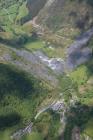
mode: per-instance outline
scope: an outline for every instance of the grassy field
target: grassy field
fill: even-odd
[[[39,40],[35,40],[37,41],[28,42],[27,45],[26,43],[24,47],[28,50],[30,51],[35,50],[33,51],[41,49],[45,46],[44,45],[43,41]]]
[[[40,135],[40,134],[36,132],[32,132],[32,133],[25,136],[20,140],[43,140],[42,135]]]
[[[70,74],[71,79],[75,81],[73,82],[75,82],[79,85],[83,85],[88,79],[88,75],[89,76],[87,67],[83,65],[83,66],[78,67],[77,69]]]
[[[25,2],[27,1],[23,2],[22,6],[20,6],[19,10],[19,14],[17,16],[16,20],[19,20],[24,17],[28,15],[28,8],[26,6],[27,2]]]
[[[84,133],[93,138],[93,119],[90,119],[86,125],[85,126]]]
[[[55,58],[57,57],[60,58],[58,57],[63,58],[65,56],[64,52],[65,48],[60,47],[56,47],[56,46],[50,43],[51,44],[46,44],[48,43],[42,40],[39,39],[31,42],[29,42],[24,45],[24,49],[25,48],[30,51],[34,51],[39,50],[43,51],[48,57],[53,58],[54,57]]]

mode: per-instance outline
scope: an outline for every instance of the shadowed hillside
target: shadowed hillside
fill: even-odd
[[[93,0],[0,0],[0,140],[68,140],[93,140]]]

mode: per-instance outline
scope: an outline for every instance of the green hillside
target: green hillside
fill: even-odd
[[[0,140],[69,140],[93,140],[93,1],[91,0],[0,0]]]

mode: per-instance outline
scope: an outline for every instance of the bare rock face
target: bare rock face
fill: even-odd
[[[77,67],[79,65],[84,63],[89,60],[92,56],[92,49],[91,49],[87,47],[86,46],[88,42],[89,42],[93,35],[93,28],[92,28],[80,36],[78,38],[67,50],[67,54],[68,56],[66,60],[66,68],[69,69],[73,69]]]
[[[86,46],[90,39],[92,38],[93,34],[93,26],[92,28],[84,33],[78,37],[74,43],[67,49],[67,53],[70,54],[74,52],[80,50],[78,49],[82,49],[82,47]]]
[[[40,10],[39,14],[37,14],[38,18],[37,19],[38,23],[39,23],[46,26],[50,29],[53,30],[57,30],[58,28],[58,30],[65,27],[62,26],[70,25],[71,25],[71,26],[76,28],[76,27],[81,30],[83,29],[85,30],[90,28],[93,24],[93,20],[92,15],[93,11],[92,7],[93,9],[93,4],[89,4],[88,0],[81,0],[83,1],[75,0],[77,1],[71,0],[72,1],[66,0],[47,0],[47,1],[44,7]]]
[[[52,105],[51,108],[54,112],[55,111],[63,110],[65,106],[63,101],[58,101]]]
[[[15,140],[19,140],[20,138],[26,134],[33,132],[32,131],[32,129],[33,123],[30,123],[29,125],[24,128],[19,130],[12,135],[11,138],[11,139]]]
[[[43,8],[47,1],[48,0],[35,0],[37,1],[33,0],[29,0],[27,1],[27,5],[29,12],[29,16],[30,14],[32,19],[33,17],[37,16],[37,15],[42,8]]]
[[[62,74],[64,71],[64,60],[60,58],[48,58],[44,53],[40,51],[36,51],[35,54],[38,58],[39,57],[40,60],[51,69],[57,74],[58,72],[58,74]]]
[[[51,58],[49,59],[43,52],[39,51],[35,52],[35,54],[43,63],[49,67],[56,73],[61,74],[65,72],[65,70],[69,70],[68,71],[75,69],[78,66],[88,61],[92,58],[92,49],[87,47],[86,46],[88,42],[89,42],[93,35],[93,28],[91,28],[91,29],[85,32],[85,33],[78,37],[78,39],[70,46],[69,47],[66,51],[67,56],[66,59],[67,60],[64,60],[60,58]]]
[[[72,140],[80,140],[80,129],[78,127],[74,127],[72,131]]]
[[[46,4],[44,5],[47,7],[51,6],[52,5],[54,1],[57,1],[55,0],[47,0]]]
[[[24,63],[20,62],[19,64],[19,61],[17,61],[13,62],[17,64],[16,65],[20,66],[18,67],[23,67],[25,71],[26,69],[27,71],[32,73],[38,76],[43,79],[44,76],[44,80],[45,79],[49,81],[51,81],[52,85],[54,82],[56,86],[57,82],[57,81],[54,75],[53,76],[49,74],[48,69],[44,64],[43,65],[40,59],[38,59],[38,57],[36,55],[25,50],[20,50],[22,51],[18,50],[15,49],[14,51],[16,52],[16,55],[22,58]],[[25,63],[26,61],[26,65]]]
[[[4,32],[4,30],[0,25],[0,32]]]
[[[69,54],[67,59],[66,62],[66,68],[70,70],[72,70],[77,67],[77,66],[86,62],[92,57],[92,50],[91,49],[86,47],[87,48],[80,49],[79,51],[79,49],[74,51],[70,54]]]

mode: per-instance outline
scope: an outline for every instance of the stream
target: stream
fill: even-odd
[[[84,46],[86,46],[86,45],[89,41],[93,35],[93,28],[92,28],[89,30],[81,36],[77,38],[77,40],[66,50],[67,54],[66,60],[64,60],[60,58],[52,58],[50,59],[44,54],[40,51],[38,51],[34,52],[34,55],[38,57],[44,64],[51,68],[54,72],[63,73],[65,69],[65,67],[69,70],[71,70],[78,66],[79,65],[89,60],[92,56],[92,50],[89,48]],[[65,127],[66,118],[65,114],[67,110],[69,107],[66,106],[64,102],[64,100],[60,100],[62,101],[54,101],[53,103],[46,107],[40,110],[39,110],[34,119],[36,120],[41,114],[49,109],[53,110],[53,111],[57,112],[61,110],[60,119],[60,121],[63,125]],[[21,129],[14,133],[11,137],[11,138],[15,140],[19,140],[22,136],[28,133],[31,133],[32,131],[33,125],[32,121],[30,124],[23,129]],[[75,102],[74,98],[69,102],[72,104],[76,103]]]
[[[92,58],[92,49],[88,47],[86,47],[86,46],[90,40],[93,36],[93,26],[92,28],[81,35],[66,49],[65,48],[66,57],[65,59],[59,58],[49,58],[41,51],[35,51],[34,54],[47,66],[51,69],[57,74],[61,74],[65,72],[65,70],[68,71],[70,71],[74,69],[78,66],[88,61]]]

